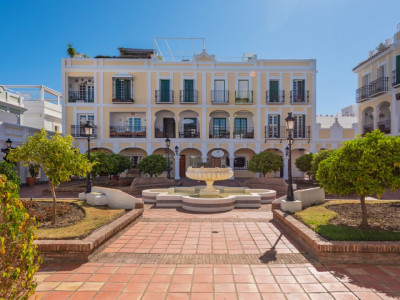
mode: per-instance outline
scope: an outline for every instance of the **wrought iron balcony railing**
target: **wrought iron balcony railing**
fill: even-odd
[[[230,134],[229,130],[220,128],[216,128],[210,127],[209,138],[216,139],[228,139],[230,138]]]
[[[214,104],[228,104],[229,102],[229,91],[227,90],[212,90],[211,93],[211,102]]]
[[[181,90],[180,93],[180,103],[197,103],[198,101],[198,94],[197,90]]]
[[[395,87],[400,86],[400,71],[399,69],[397,70],[392,71],[392,86]]]
[[[85,91],[68,91],[68,102],[73,102],[80,103],[78,102],[85,103],[93,103],[94,101],[94,94],[93,92]]]
[[[285,127],[281,126],[282,127],[275,125],[268,125],[266,126],[265,127],[265,138],[268,139],[276,139],[283,138],[285,137],[280,135],[282,134],[280,133],[285,132]]]
[[[85,126],[83,125],[71,125],[71,135],[74,137],[78,137],[87,138],[87,136],[85,132]],[[92,138],[97,138],[97,126],[95,125],[93,125],[93,133],[91,137]]]
[[[372,124],[370,125],[364,125],[363,127],[362,136],[363,136],[367,133],[372,132],[374,130],[374,126]]]
[[[160,126],[162,127],[155,127],[155,138],[175,138],[176,136],[175,131],[175,127],[164,127]]]
[[[364,101],[370,98],[371,96],[371,85],[369,84],[367,85],[365,85],[360,88],[356,90],[356,102],[359,103]]]
[[[280,104],[284,103],[285,99],[285,92],[284,90],[270,91],[267,90],[266,93],[266,102],[269,103],[280,103]]]
[[[239,90],[235,92],[235,103],[238,104],[252,104],[253,102],[253,91],[249,90]]]
[[[373,97],[388,91],[388,77],[381,77],[371,82],[371,96]]]
[[[285,126],[269,125],[265,126],[265,138],[268,139],[287,139],[288,137],[288,133]],[[299,126],[301,127],[296,127],[293,131],[292,137],[295,139],[310,139],[311,137],[311,127],[309,126]]]
[[[174,94],[173,90],[166,91],[164,90],[155,90],[155,99],[156,103],[173,103],[174,101]]]
[[[386,134],[390,134],[391,132],[391,127],[390,120],[384,120],[386,121],[381,121],[377,123],[377,126],[380,131]]]
[[[125,99],[112,99],[112,103],[117,104],[129,104],[134,103],[134,99],[132,98],[129,98]]]
[[[196,129],[198,128],[189,128],[191,129],[180,130],[179,133],[179,138],[200,138],[200,132]]]
[[[290,103],[308,103],[309,101],[309,90],[305,91],[291,91],[290,94]]]
[[[144,126],[110,126],[110,138],[146,138],[146,127]]]
[[[234,128],[233,137],[235,139],[254,139],[254,130],[252,127],[248,127],[246,128]]]

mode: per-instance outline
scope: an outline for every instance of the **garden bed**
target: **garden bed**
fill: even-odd
[[[322,205],[310,207],[302,211],[295,214],[296,218],[301,221],[316,232],[328,240],[345,241],[400,241],[400,202],[396,201],[367,201],[368,222],[371,228],[361,230],[357,227],[361,222],[361,206],[359,201],[331,201]]]
[[[97,229],[113,221],[127,212],[123,209],[112,209],[106,206],[92,206],[83,201],[75,200],[57,200],[57,208],[63,208],[58,212],[63,212],[63,214],[56,216],[56,226],[51,225],[52,199],[39,199],[32,202],[32,207],[36,209],[35,214],[41,216],[45,215],[47,217],[43,223],[39,218],[40,225],[36,232],[37,239],[51,239],[55,240],[62,239],[81,239],[87,236]],[[30,206],[30,201],[24,201],[26,206]],[[77,217],[73,215],[77,213]]]

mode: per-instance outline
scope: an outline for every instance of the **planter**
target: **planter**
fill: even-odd
[[[28,187],[29,186],[34,186],[36,181],[36,178],[34,177],[27,177],[26,179]]]

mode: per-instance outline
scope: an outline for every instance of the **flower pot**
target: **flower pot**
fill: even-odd
[[[27,177],[26,179],[28,187],[29,186],[34,186],[36,181],[36,178],[32,177]]]

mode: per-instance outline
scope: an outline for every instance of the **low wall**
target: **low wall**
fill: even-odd
[[[320,262],[327,263],[350,263],[373,264],[400,264],[400,242],[361,241],[330,241],[319,235],[307,226],[290,215],[278,209],[273,209],[273,221],[289,233],[291,237],[304,246],[308,250],[310,254],[316,257]]]
[[[148,177],[144,178],[136,178],[133,180],[131,185],[129,189],[129,193],[133,195],[137,195],[141,194],[143,190],[151,189],[164,188],[168,188],[176,185],[175,181],[164,177]]]
[[[95,186],[92,189],[93,192],[102,193],[106,195],[107,199],[107,204],[110,208],[127,209],[131,209],[135,208],[138,204],[143,204],[142,200],[128,194],[120,190]]]
[[[123,215],[109,224],[102,227],[95,231],[83,240],[37,240],[33,242],[38,246],[43,262],[60,263],[72,262],[81,263],[87,262],[90,254],[97,248],[124,228],[131,223],[142,216],[144,209],[139,209],[133,210]]]
[[[317,187],[315,188],[305,189],[294,191],[293,193],[296,200],[300,200],[302,203],[302,207],[303,209],[310,206],[315,205],[321,204],[325,202],[325,194],[324,189]]]

